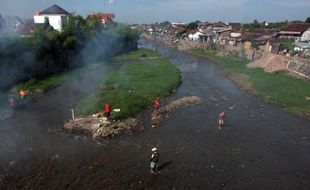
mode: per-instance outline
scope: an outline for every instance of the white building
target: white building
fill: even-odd
[[[62,29],[63,24],[67,21],[68,12],[57,5],[56,4],[40,12],[39,13],[38,11],[34,17],[34,23],[38,24],[42,24],[45,22],[45,18],[47,17],[51,26],[56,30],[61,31]]]
[[[196,33],[192,33],[188,35],[188,39],[192,41],[196,41],[199,40],[202,35],[203,37],[203,33],[202,33],[198,31],[194,32]]]

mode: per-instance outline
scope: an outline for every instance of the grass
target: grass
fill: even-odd
[[[114,117],[120,119],[126,118],[130,116],[133,116],[139,113],[149,106],[152,106],[155,98],[157,96],[161,98],[169,96],[181,83],[181,73],[169,60],[160,58],[160,59],[145,61],[136,61],[136,63],[126,64],[119,69],[109,74],[102,84],[102,89],[86,97],[77,105],[76,109],[79,115],[88,115],[103,111],[104,104],[108,102],[112,105],[112,109],[118,108],[122,111],[113,113]],[[129,60],[133,60],[133,55],[136,55],[150,52],[151,51],[142,49],[128,54],[128,59]],[[157,52],[156,53],[152,53],[152,55],[159,55]],[[135,56],[137,60],[140,56]],[[127,56],[124,54],[123,58]]]
[[[241,87],[245,87],[252,91],[255,93],[263,95],[267,100],[273,103],[286,107],[287,110],[292,112],[305,114],[310,116],[310,101],[305,98],[310,96],[310,81],[294,78],[286,73],[283,72],[279,73],[266,73],[263,69],[257,68],[247,68],[246,66],[249,62],[248,60],[244,60],[237,58],[217,55],[216,52],[211,52],[206,50],[198,49],[194,49],[189,51],[195,55],[207,57],[211,59],[220,64],[221,67],[230,74]]]
[[[126,61],[135,61],[141,58],[154,57],[160,57],[160,53],[155,50],[149,49],[138,49],[140,50],[130,52],[127,54],[122,55],[115,58],[115,60],[119,62]]]

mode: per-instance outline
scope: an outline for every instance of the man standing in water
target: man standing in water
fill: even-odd
[[[218,122],[218,129],[222,129],[222,128],[224,124],[225,116],[225,112],[221,112],[219,115]]]
[[[159,155],[157,148],[153,148],[152,151],[153,152],[151,156],[150,163],[151,173],[157,174],[158,170],[158,165],[160,153]]]

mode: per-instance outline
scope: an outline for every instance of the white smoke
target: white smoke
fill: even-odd
[[[108,3],[111,4],[115,3],[115,0],[108,0]]]

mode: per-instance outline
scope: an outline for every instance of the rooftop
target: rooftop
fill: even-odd
[[[55,4],[50,7],[38,13],[43,14],[69,14],[67,11]]]

